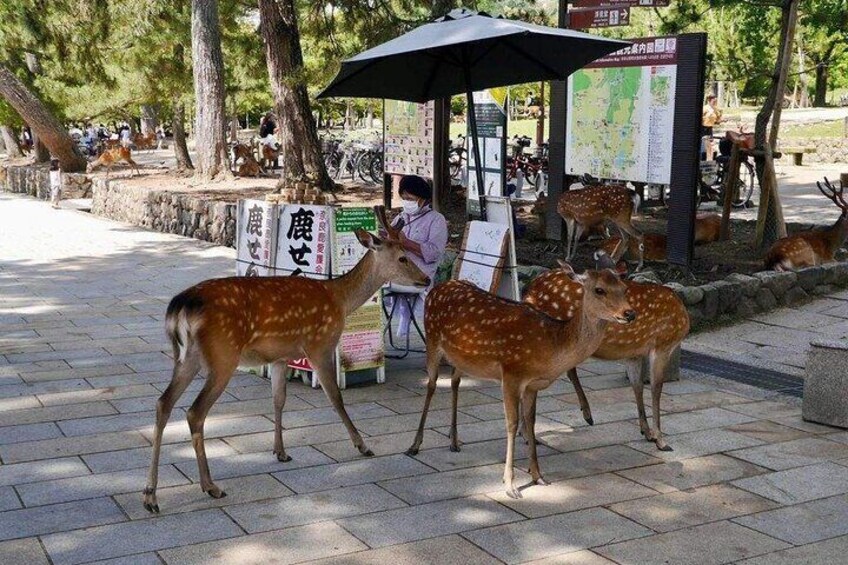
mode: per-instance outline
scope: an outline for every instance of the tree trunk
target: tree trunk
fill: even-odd
[[[219,25],[218,0],[192,0],[192,46],[194,86],[197,112],[195,138],[197,159],[196,174],[204,178],[209,179],[222,175],[229,176],[229,158],[226,140],[226,122],[225,109],[224,72]]]
[[[158,126],[158,110],[156,106],[150,105],[141,105],[141,134],[155,133]]]
[[[275,107],[275,112],[281,122],[279,126],[282,147],[283,177],[290,180],[308,177],[324,191],[334,191],[334,185],[326,170],[304,80],[304,67],[294,0],[259,0],[260,26],[266,53],[266,58]]]
[[[9,158],[19,158],[23,156],[23,154],[14,131],[9,125],[0,125],[0,136],[1,136],[6,149],[6,153]]]
[[[177,169],[181,171],[194,169],[189,152],[187,147],[184,127],[185,113],[184,103],[179,97],[175,97],[173,107],[172,129],[174,146],[174,151],[177,164]]]
[[[50,161],[50,152],[49,150],[40,139],[37,134],[33,131],[34,152],[33,153],[34,161],[37,163],[44,163]]]
[[[431,9],[431,16],[434,18],[440,17],[445,15],[456,7],[456,0],[432,0]]]
[[[756,170],[761,189],[756,232],[756,248],[762,250],[768,248],[779,238],[787,235],[774,174],[773,151],[777,141],[783,98],[789,67],[791,63],[792,46],[797,18],[798,0],[785,0],[782,10],[781,33],[771,87],[762,108],[756,117],[755,128],[755,147],[762,152],[756,159]],[[766,129],[771,118],[771,128],[768,140],[766,138]]]
[[[826,63],[819,63],[816,67],[815,86],[815,90],[813,106],[816,107],[822,107],[826,106],[826,100],[828,76],[828,67]]]
[[[0,66],[0,94],[18,113],[30,126],[34,135],[41,141],[60,162],[60,166],[64,172],[77,172],[86,170],[87,160],[80,154],[73,140],[65,129],[42,102],[32,94],[26,86],[5,66]]]

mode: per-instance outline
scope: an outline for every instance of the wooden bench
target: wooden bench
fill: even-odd
[[[785,148],[781,148],[781,152],[783,155],[790,154],[793,156],[793,164],[796,166],[802,166],[802,160],[804,154],[813,154],[817,152],[816,148],[812,147],[787,147]]]

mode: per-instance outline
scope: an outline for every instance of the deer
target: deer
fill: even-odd
[[[204,423],[210,409],[222,393],[238,366],[272,364],[275,423],[274,452],[279,462],[291,461],[283,446],[281,418],[286,398],[285,379],[280,378],[289,359],[308,358],[325,393],[343,422],[354,445],[363,456],[373,456],[346,412],[338,386],[334,356],[347,318],[387,282],[424,287],[429,286],[430,280],[407,256],[399,242],[381,238],[359,228],[356,233],[359,242],[369,250],[351,271],[336,279],[318,280],[301,277],[234,277],[206,280],[181,292],[170,301],[166,313],[166,333],[173,347],[174,365],[172,380],[157,402],[152,457],[146,486],[143,492],[143,507],[150,512],[159,513],[156,491],[162,435],[174,405],[203,366],[207,371],[207,381],[186,414],[197,459],[201,490],[216,499],[227,495],[212,481],[204,445]]]
[[[130,149],[128,147],[118,146],[104,151],[98,158],[87,165],[86,173],[90,173],[102,166],[106,167],[108,179],[112,167],[115,163],[122,160],[126,162],[130,165],[130,177],[133,177],[133,171],[140,173],[138,165],[132,158]]]
[[[705,213],[696,215],[695,226],[694,245],[701,245],[718,241],[720,238],[721,220],[721,216],[714,213]]]
[[[608,255],[616,260],[623,257],[627,257],[634,260],[640,259],[640,252],[642,260],[665,262],[667,255],[667,238],[665,234],[645,233],[641,243],[634,239],[629,239],[625,248],[621,237],[614,236],[605,241],[600,247]],[[719,240],[720,232],[721,217],[716,213],[698,214],[695,221],[694,245],[701,245]]]
[[[592,356],[601,360],[623,361],[636,399],[640,430],[647,440],[654,442],[660,451],[672,451],[661,433],[660,416],[660,402],[667,364],[671,356],[689,332],[690,320],[685,305],[673,290],[663,285],[625,281],[627,301],[640,312],[637,320],[628,326],[607,325],[600,344]],[[563,263],[562,268],[544,273],[529,283],[522,301],[555,318],[566,320],[578,315],[582,287],[571,279],[569,266]],[[643,366],[649,366],[652,403],[653,431],[648,424],[643,401]],[[584,418],[591,413],[585,395],[575,387]],[[610,257],[600,257],[600,266],[611,264]],[[576,369],[569,369],[569,377],[573,382],[577,380]]]
[[[234,159],[233,160],[234,164],[241,159],[243,163],[237,167],[238,177],[255,177],[264,172],[261,165],[255,158],[250,148],[244,144],[238,143],[233,146]]]
[[[815,183],[823,195],[829,199],[840,208],[841,214],[835,223],[831,226],[823,228],[817,228],[792,235],[782,238],[775,242],[765,255],[765,265],[767,269],[773,269],[777,271],[787,271],[834,262],[834,256],[836,252],[843,244],[848,234],[848,206],[843,195],[844,185],[841,181],[837,190],[826,177],[823,186],[821,182]]]
[[[564,219],[567,229],[566,260],[570,260],[574,257],[582,234],[591,227],[609,220],[618,227],[624,240],[628,235],[641,243],[642,235],[631,223],[632,214],[639,208],[639,195],[622,185],[596,185],[577,190],[566,191],[560,196],[557,206],[558,213]],[[640,269],[643,262],[640,258]]]
[[[500,298],[463,281],[451,280],[430,291],[425,303],[426,365],[428,376],[427,392],[416,436],[406,454],[415,455],[420,449],[429,406],[437,384],[439,364],[444,357],[454,368],[452,376],[454,406],[461,372],[478,379],[500,381],[506,418],[507,448],[503,479],[508,497],[521,499],[521,494],[515,486],[513,469],[515,437],[518,426],[519,400],[523,404],[526,426],[532,432],[535,421],[535,404],[538,391],[545,389],[561,375],[581,362],[597,349],[608,323],[631,324],[637,315],[625,297],[626,287],[613,271],[587,271],[579,276],[572,270],[568,272],[580,289],[580,313],[567,321],[557,320],[529,305]],[[535,435],[529,433],[530,455],[530,473],[534,484],[547,484],[541,473],[536,453]],[[456,450],[456,411],[453,413],[452,449]]]
[[[279,145],[275,148],[265,144],[261,144],[261,150],[262,160],[263,166],[269,168],[273,168],[279,157],[281,149]]]
[[[157,143],[157,137],[155,132],[150,132],[146,134],[136,133],[133,137],[133,142],[138,150],[147,149],[151,151],[156,147]]]

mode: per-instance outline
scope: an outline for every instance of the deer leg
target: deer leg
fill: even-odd
[[[336,366],[332,351],[328,354],[325,354],[316,359],[309,357],[310,362],[315,363],[315,367],[318,373],[318,379],[326,395],[342,420],[354,445],[362,455],[369,457],[375,455],[367,446],[344,408],[343,400],[338,386]]]
[[[577,395],[582,414],[585,420],[589,425],[593,425],[594,421],[592,416],[590,407],[584,391],[578,377],[576,368],[572,368],[567,372],[568,377],[574,388]]]
[[[510,382],[507,375],[503,375],[502,380],[502,386],[507,436],[507,448],[505,466],[503,479],[506,489],[506,493],[510,498],[517,499],[522,498],[521,494],[514,484],[514,455],[516,434],[518,427],[520,391],[517,383]]]
[[[439,353],[432,353],[428,344],[427,363],[426,361],[428,376],[428,386],[423,409],[420,420],[418,429],[412,445],[407,449],[406,454],[413,456],[418,454],[423,438],[424,428],[431,400],[436,388],[438,376],[438,369],[441,356]]]
[[[451,378],[452,400],[451,429],[450,430],[450,442],[451,440],[450,450],[454,452],[460,452],[460,444],[458,438],[457,421],[458,395],[461,378],[461,374],[459,370],[454,367]]]
[[[571,256],[572,260],[576,256],[580,241],[580,237],[581,238],[584,231],[584,226],[580,223],[576,223],[575,226],[574,241]]]
[[[528,439],[529,445],[530,463],[529,472],[534,483],[538,485],[545,485],[549,484],[542,476],[539,467],[537,455],[537,444],[535,434],[536,402],[538,391],[527,389],[522,398],[525,427],[525,438]]]
[[[271,365],[272,396],[273,395],[275,423],[274,448],[273,452],[281,463],[291,461],[291,457],[286,454],[284,447],[282,436],[282,414],[286,399],[286,390],[288,377],[291,371],[287,366],[285,361],[279,361]]]
[[[674,450],[666,443],[661,431],[660,422],[660,403],[662,390],[665,378],[665,373],[671,354],[671,350],[659,351],[655,350],[650,353],[651,386],[653,418],[654,424],[654,432],[652,440],[656,443],[658,449],[662,451],[670,451]]]
[[[127,160],[128,162],[131,166],[131,178],[133,175],[133,171],[137,172],[140,176],[140,170],[137,164],[134,160],[128,158]]]
[[[207,493],[213,498],[222,498],[227,494],[213,483],[209,469],[204,442],[204,424],[209,411],[223,392],[237,366],[237,357],[233,356],[231,360],[215,363],[210,363],[210,367],[206,382],[204,386],[187,413],[187,419],[197,460],[202,491]]]
[[[197,374],[200,368],[200,360],[195,353],[189,352],[184,361],[180,362],[176,354],[172,380],[157,402],[156,419],[153,441],[153,453],[146,486],[143,492],[143,507],[150,512],[159,513],[159,508],[156,493],[158,478],[158,469],[162,435],[174,405]]]
[[[640,430],[643,436],[650,441],[652,441],[652,433],[647,421],[643,395],[642,361],[641,357],[627,359],[625,363],[627,375],[633,389],[637,408]]]
[[[575,227],[575,221],[572,219],[565,219],[566,227],[566,234],[565,257],[566,262],[571,259],[571,248],[573,240],[573,235]]]

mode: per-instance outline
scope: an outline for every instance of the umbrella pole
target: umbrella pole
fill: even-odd
[[[468,111],[470,123],[471,135],[471,141],[474,158],[478,195],[485,196],[485,187],[483,183],[483,176],[482,163],[480,157],[479,141],[478,136],[477,123],[473,97],[473,92],[468,89],[467,94]],[[485,220],[485,210],[481,207],[481,217]]]

